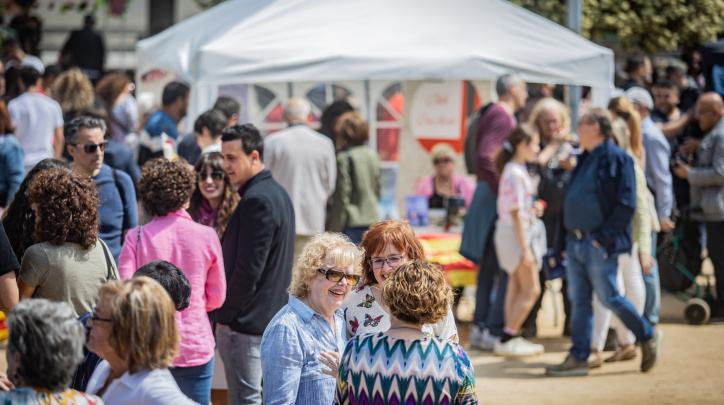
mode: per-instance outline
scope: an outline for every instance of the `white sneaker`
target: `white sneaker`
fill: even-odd
[[[500,341],[500,337],[493,336],[487,329],[481,329],[477,326],[473,324],[470,339],[470,346],[479,349],[489,351],[493,350],[496,343]]]
[[[525,357],[534,356],[542,353],[543,351],[542,345],[533,344],[520,337],[516,337],[504,343],[496,343],[493,350],[495,355],[505,357]]]

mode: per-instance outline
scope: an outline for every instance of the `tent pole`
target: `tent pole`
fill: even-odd
[[[567,25],[569,29],[580,35],[581,31],[582,17],[582,4],[583,0],[567,0]],[[569,106],[571,113],[571,128],[572,130],[577,127],[579,118],[579,113],[578,109],[581,97],[581,88],[577,85],[572,85],[568,87],[568,94]]]

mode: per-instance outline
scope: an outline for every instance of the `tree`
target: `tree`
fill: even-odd
[[[583,0],[582,36],[598,42],[608,35],[614,34],[627,51],[639,48],[651,52],[676,49],[680,46],[695,48],[707,41],[716,40],[717,35],[724,32],[724,0]],[[514,3],[564,26],[566,18],[566,0],[509,0]]]

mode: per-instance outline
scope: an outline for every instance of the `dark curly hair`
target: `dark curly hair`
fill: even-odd
[[[37,174],[27,190],[30,204],[36,206],[35,211],[38,218],[33,236],[36,243],[47,241],[55,245],[62,245],[66,243],[74,243],[88,249],[95,245],[99,230],[100,222],[98,213],[99,199],[96,186],[92,178],[76,174],[65,168],[51,168]]]
[[[26,175],[14,197],[3,213],[2,218],[2,223],[5,229],[12,248],[19,262],[21,262],[27,248],[35,243],[33,236],[35,229],[36,218],[28,198],[27,192],[29,184],[39,172],[52,168],[66,167],[66,164],[60,160],[49,158],[41,161],[34,166]]]
[[[216,221],[215,229],[219,237],[222,237],[229,221],[240,200],[240,196],[237,191],[237,188],[230,183],[228,176],[224,175],[224,179],[225,189],[219,215]],[[209,167],[214,171],[219,171],[224,172],[222,167],[223,163],[223,156],[218,152],[212,152],[201,155],[197,161],[195,167],[195,173],[205,173],[206,168]],[[199,208],[204,198],[200,191],[197,180],[195,184],[195,188],[190,201],[190,205],[188,211],[193,220],[198,222],[199,216]]]
[[[189,201],[195,186],[196,176],[186,161],[182,159],[173,162],[163,158],[155,158],[145,163],[142,169],[142,176],[139,182],[140,195],[146,212],[153,216],[163,217],[170,213],[182,209]]]
[[[384,300],[389,305],[390,313],[400,320],[411,324],[433,324],[439,322],[446,316],[448,309],[452,303],[452,289],[446,282],[444,274],[437,264],[421,260],[415,260],[402,265],[390,275],[385,284],[382,295]]]

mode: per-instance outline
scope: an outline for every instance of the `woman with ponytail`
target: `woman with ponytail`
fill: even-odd
[[[506,291],[504,312],[505,316],[505,325],[500,342],[495,342],[494,351],[496,355],[508,357],[520,357],[537,355],[543,353],[544,349],[542,345],[534,344],[518,336],[518,332],[540,294],[541,290],[538,271],[540,267],[542,256],[546,249],[545,229],[541,221],[536,218],[542,211],[539,206],[538,212],[534,212],[534,199],[535,189],[525,165],[529,162],[535,162],[540,148],[538,134],[528,124],[522,124],[512,130],[495,157],[494,163],[500,177],[497,205],[498,219],[496,223],[494,239],[499,266],[510,275]]]
[[[627,98],[622,96],[611,99],[609,103],[608,108],[614,117],[622,118],[626,123],[629,136],[624,139],[627,143],[626,145],[619,145],[622,149],[627,150],[635,162],[639,164],[641,168],[645,168],[645,157],[643,143],[643,137],[641,127],[641,117],[634,107],[633,103]]]

